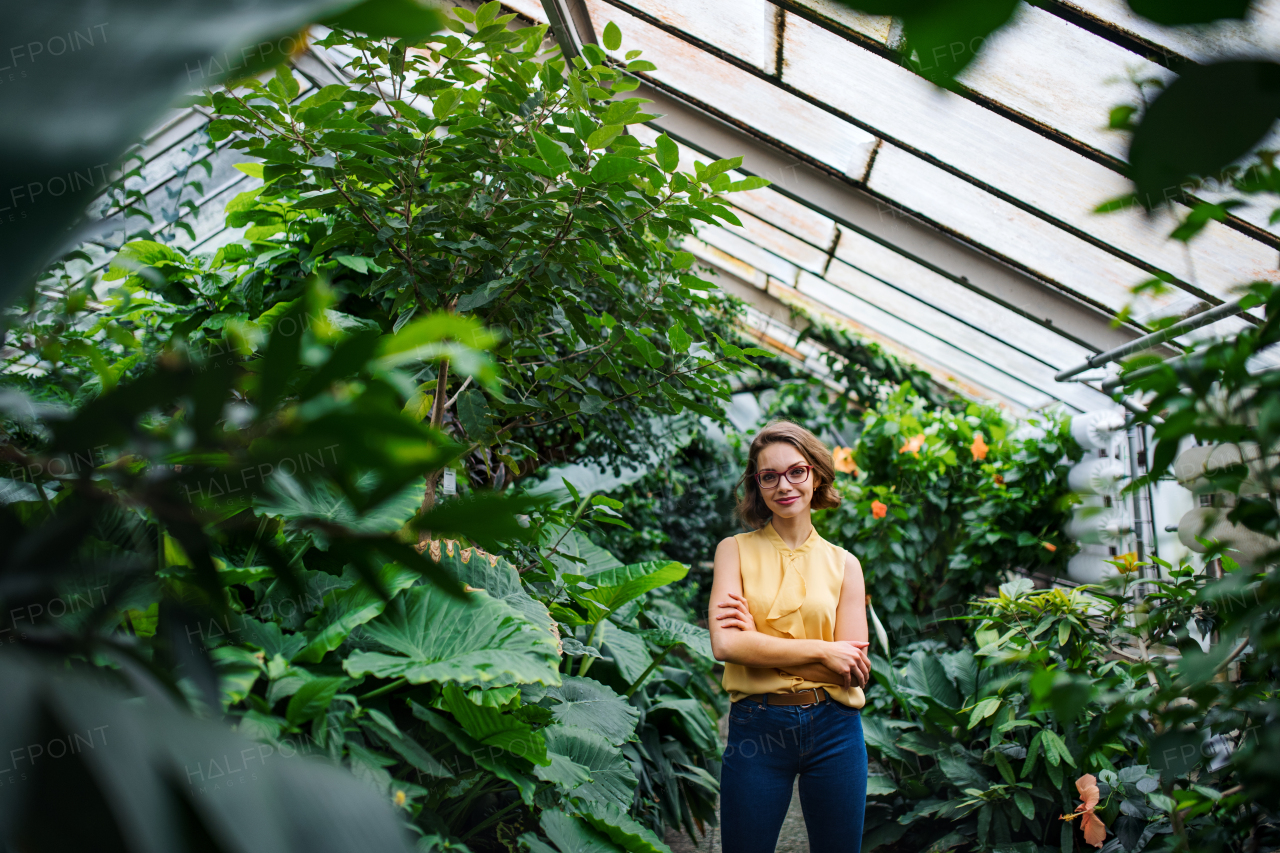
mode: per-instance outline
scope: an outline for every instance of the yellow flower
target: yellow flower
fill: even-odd
[[[405,792],[402,790],[397,790],[393,796],[394,806],[401,807],[405,805],[407,798]]]
[[[985,442],[982,433],[976,433],[974,440],[970,447],[971,452],[974,460],[985,460],[988,453],[989,447]]]
[[[852,449],[848,447],[836,447],[833,451],[834,465],[835,469],[840,472],[850,474],[857,475],[858,469],[854,458]]]
[[[1124,574],[1132,573],[1138,570],[1142,564],[1138,563],[1138,555],[1134,552],[1129,552],[1118,556],[1115,561],[1109,561],[1116,567],[1118,571]]]
[[[907,440],[900,449],[899,453],[918,453],[926,439],[925,434],[919,434]]]

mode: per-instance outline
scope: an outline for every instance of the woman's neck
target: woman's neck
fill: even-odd
[[[779,536],[789,548],[794,550],[799,548],[809,537],[813,530],[810,511],[791,518],[784,518],[774,515],[770,522]]]

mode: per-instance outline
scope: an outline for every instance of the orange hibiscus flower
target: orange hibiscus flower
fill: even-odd
[[[971,452],[974,460],[985,460],[989,449],[981,433],[976,433],[974,440],[970,447]]]
[[[1082,817],[1082,829],[1086,843],[1099,848],[1103,846],[1106,834],[1106,826],[1096,814],[1095,809],[1100,799],[1100,794],[1095,775],[1085,774],[1075,782],[1082,801],[1073,814],[1063,815],[1060,819],[1069,821],[1078,817]]]
[[[925,434],[919,434],[907,440],[900,449],[899,453],[917,453],[923,445],[926,439]]]
[[[835,469],[840,472],[850,474],[857,475],[858,469],[854,458],[852,449],[848,447],[836,447],[833,451],[834,465]]]
[[[888,509],[887,505],[877,500],[874,500],[871,505],[872,514],[874,518],[881,519],[885,517]]]
[[[1057,548],[1055,544],[1048,542],[1041,542],[1042,546],[1047,550],[1051,552],[1056,552]]]

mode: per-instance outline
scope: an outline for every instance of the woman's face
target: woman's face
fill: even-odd
[[[808,471],[802,483],[793,483],[784,475],[798,466],[809,466],[809,462],[794,446],[783,442],[775,442],[764,447],[757,456],[757,474],[771,471],[780,475],[776,484],[772,488],[756,484],[767,506],[775,517],[790,518],[799,516],[809,511],[814,489],[813,470]]]

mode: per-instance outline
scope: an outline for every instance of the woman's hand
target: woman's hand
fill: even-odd
[[[721,611],[715,617],[721,628],[735,628],[742,631],[755,631],[756,627],[745,598],[733,592],[728,592],[729,601],[718,604],[717,609]]]
[[[870,662],[865,650],[869,647],[870,643],[866,641],[843,640],[827,643],[824,649],[822,664],[838,676],[846,689],[855,686],[864,688],[869,681]]]

